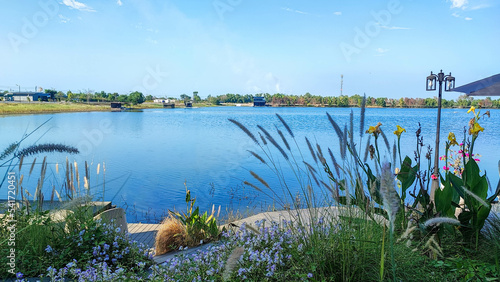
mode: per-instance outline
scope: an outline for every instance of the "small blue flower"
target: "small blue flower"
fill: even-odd
[[[86,230],[84,229],[80,231],[79,234],[80,237],[84,234]]]
[[[24,277],[23,273],[19,272],[17,273],[16,274],[16,278],[18,279],[22,279]]]
[[[307,276],[308,278],[312,278],[313,276],[313,274],[312,273],[308,273]]]
[[[53,250],[51,246],[49,245],[48,244],[45,250],[47,253],[51,253]]]

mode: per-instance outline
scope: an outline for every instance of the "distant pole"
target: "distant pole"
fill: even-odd
[[[341,81],[340,92],[341,97],[343,93],[343,74],[341,74]]]
[[[17,92],[21,92],[20,89],[20,85],[17,84],[15,85],[19,87],[19,91]]]

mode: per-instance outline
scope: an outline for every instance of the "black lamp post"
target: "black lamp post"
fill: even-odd
[[[436,91],[437,82],[439,82],[438,108],[437,122],[436,139],[435,151],[434,170],[434,177],[431,188],[431,201],[434,201],[434,194],[436,190],[439,186],[439,152],[440,130],[441,109],[442,89],[442,85],[445,80],[445,91],[451,91],[451,89],[455,88],[455,78],[451,74],[445,75],[441,69],[440,73],[436,74],[431,73],[427,78],[426,83],[426,91]]]

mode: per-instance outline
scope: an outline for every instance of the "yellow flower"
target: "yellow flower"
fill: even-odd
[[[366,133],[377,135],[376,134],[380,133],[380,129],[378,128],[382,125],[379,121],[378,124],[375,126],[370,126],[368,130],[367,129]]]
[[[471,107],[468,111],[467,113],[470,113],[472,111],[475,115],[475,108],[476,107],[472,106]]]
[[[397,130],[393,133],[399,137],[401,136],[402,132],[406,132],[406,130],[400,126],[398,125],[397,126]]]
[[[484,131],[484,127],[483,129],[477,122],[474,125],[472,131],[471,129],[471,133],[472,135],[476,135],[480,132],[479,131],[483,132]]]
[[[452,132],[450,132],[448,136],[448,140],[450,141],[450,146],[457,145],[458,145],[457,140],[456,142],[455,134]]]

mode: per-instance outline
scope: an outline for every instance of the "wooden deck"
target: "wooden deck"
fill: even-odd
[[[144,244],[149,248],[154,248],[155,243],[155,239],[157,231],[159,230],[160,224],[151,224],[133,223],[129,223],[128,226],[128,232],[130,233],[130,237],[131,239],[139,242]]]

